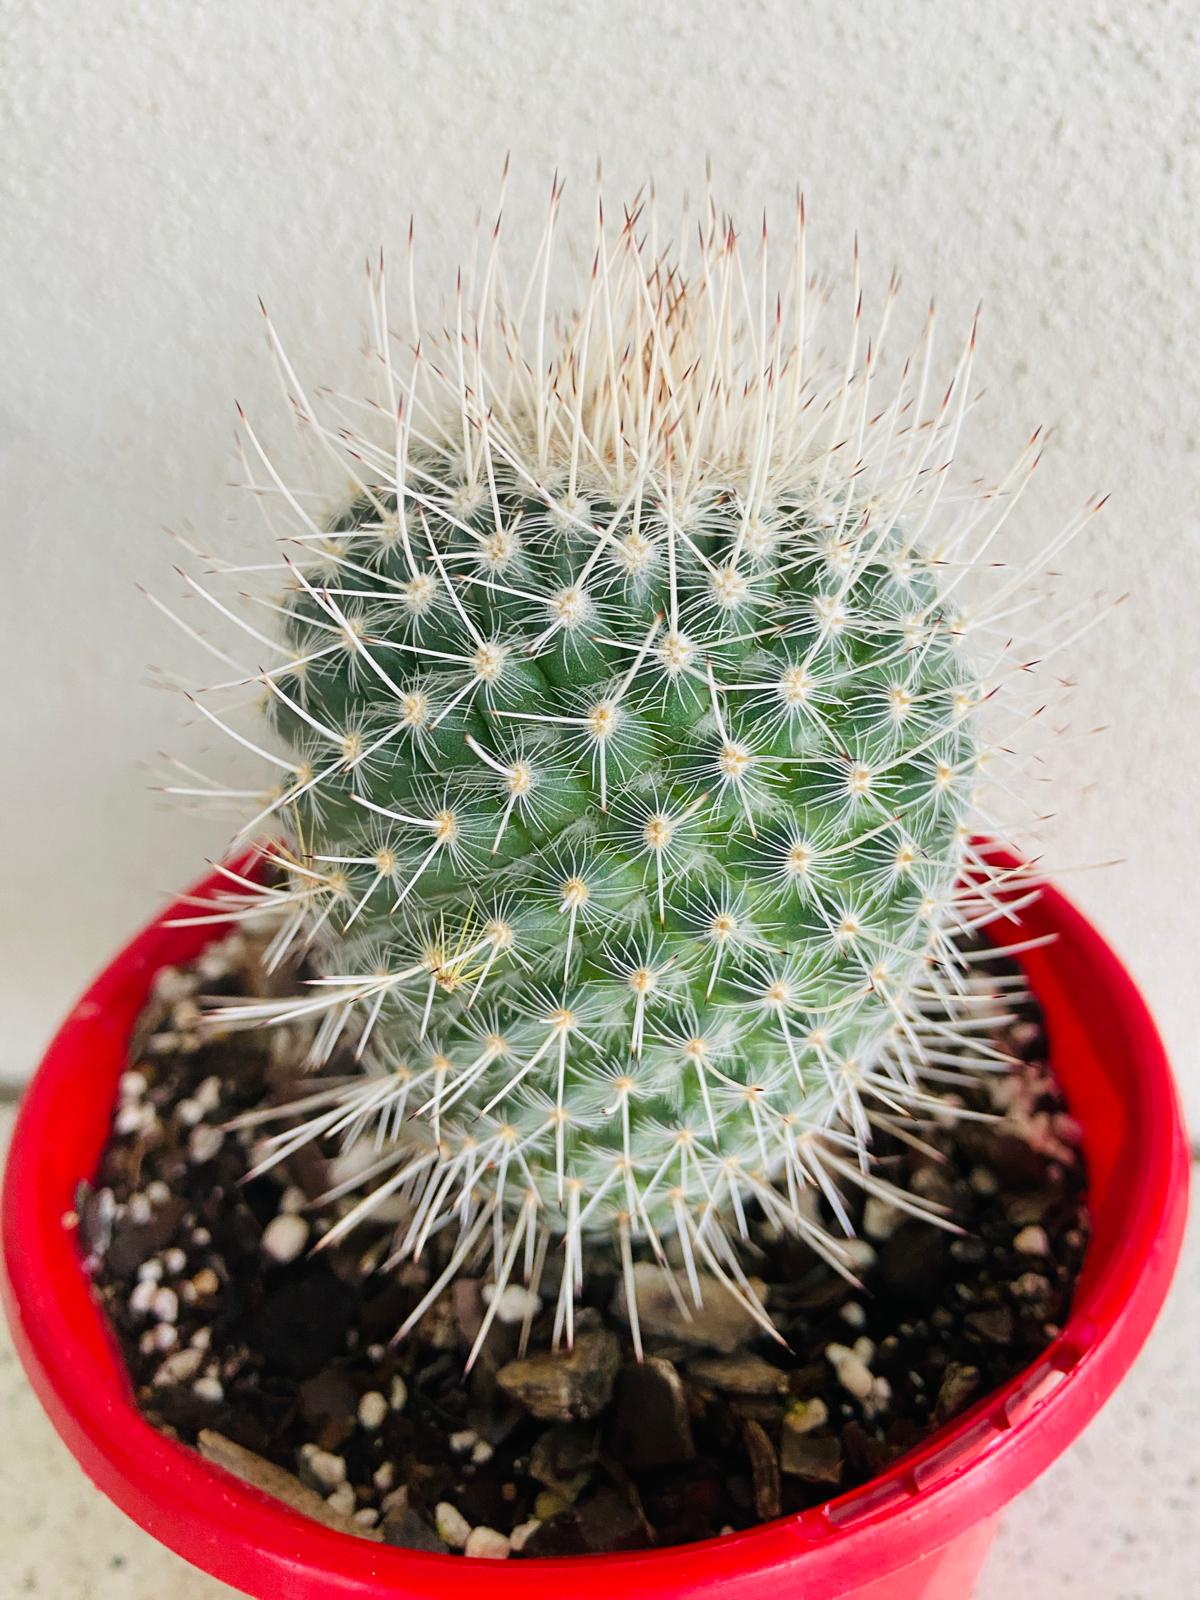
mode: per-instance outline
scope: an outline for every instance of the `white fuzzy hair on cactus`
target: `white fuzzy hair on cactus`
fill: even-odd
[[[268,964],[307,960],[300,994],[219,1005],[214,1028],[289,1025],[322,1075],[298,1101],[244,1119],[285,1124],[265,1138],[261,1171],[316,1138],[360,1149],[326,1245],[387,1204],[397,1262],[436,1248],[437,1273],[403,1333],[462,1270],[534,1291],[557,1272],[555,1337],[571,1340],[587,1247],[612,1248],[624,1276],[634,1344],[641,1351],[633,1276],[639,1255],[670,1265],[682,1304],[719,1281],[771,1328],[747,1277],[743,1243],[755,1226],[792,1232],[849,1275],[847,1184],[946,1226],[935,1207],[890,1185],[871,1165],[873,1131],[912,1140],[970,1073],[1004,1068],[988,1037],[1011,978],[981,980],[976,932],[1036,889],[972,840],[1004,832],[983,799],[982,772],[1031,718],[1031,656],[1013,641],[1026,578],[994,557],[1042,448],[1035,433],[1004,482],[988,493],[954,487],[952,465],[971,395],[974,325],[948,376],[936,374],[933,309],[915,350],[883,393],[883,346],[899,283],[889,283],[876,334],[866,336],[856,245],[845,351],[830,361],[816,342],[827,299],[808,269],[803,201],[777,274],[766,226],[748,249],[711,198],[668,240],[643,196],[613,225],[601,204],[572,313],[556,317],[559,183],[531,261],[512,290],[498,217],[457,289],[446,327],[421,320],[411,235],[402,316],[389,301],[382,259],[370,268],[372,392],[311,398],[267,318],[273,356],[312,465],[304,482],[284,475],[239,407],[247,478],[281,554],[272,562],[208,562],[212,581],[188,583],[234,631],[228,647],[186,630],[223,662],[222,682],[191,697],[198,713],[260,759],[271,778],[258,801],[190,769],[172,791],[244,806],[261,871],[222,867],[226,888],[185,921],[242,918],[269,928]],[[1040,551],[1045,567],[1096,508],[1093,502]],[[968,610],[972,574],[991,590]]]

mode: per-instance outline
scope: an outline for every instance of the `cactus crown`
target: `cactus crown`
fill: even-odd
[[[275,1136],[267,1161],[320,1134],[373,1140],[357,1202],[335,1234],[390,1196],[405,1201],[398,1252],[418,1253],[436,1230],[454,1230],[446,1275],[490,1251],[498,1283],[560,1261],[559,1327],[568,1334],[586,1237],[610,1236],[628,1268],[636,1250],[670,1253],[697,1293],[702,1272],[744,1289],[736,1242],[753,1210],[845,1264],[808,1200],[822,1193],[843,1220],[842,1180],[887,1192],[865,1155],[872,1124],[894,1125],[935,1103],[924,1078],[967,1005],[955,938],[993,912],[967,823],[983,750],[975,719],[999,668],[970,657],[958,591],[971,543],[985,543],[1013,498],[949,503],[945,472],[967,401],[974,331],[938,404],[926,415],[933,329],[888,399],[876,395],[880,342],[862,340],[856,254],[851,350],[832,370],[814,351],[819,296],[806,270],[802,206],[790,272],[777,297],[762,257],[748,265],[732,229],[709,204],[695,241],[662,251],[648,213],[636,205],[614,231],[600,216],[581,308],[559,325],[545,311],[559,190],[525,291],[510,301],[494,231],[444,333],[390,334],[382,263],[371,274],[378,400],[314,407],[271,331],[293,412],[315,450],[337,458],[351,485],[328,516],[286,483],[245,421],[250,476],[287,542],[284,592],[255,600],[278,634],[242,623],[271,664],[255,672],[275,740],[267,750],[201,697],[199,710],[271,761],[279,783],[249,826],[287,840],[266,847],[278,871],[262,886],[231,872],[222,908],[279,919],[271,955],[307,949],[323,973],[298,999],[223,1007],[220,1024],[305,1023],[315,1064],[349,1046],[363,1070],[310,1096],[306,1121]]]

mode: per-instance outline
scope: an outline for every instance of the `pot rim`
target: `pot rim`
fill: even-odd
[[[772,1596],[789,1576],[826,1595],[840,1595],[910,1564],[991,1516],[1067,1447],[1108,1397],[1140,1349],[1166,1294],[1183,1238],[1189,1157],[1178,1100],[1162,1042],[1135,984],[1101,936],[1059,891],[1043,886],[1037,898],[988,930],[995,943],[1013,946],[1044,1011],[1054,1065],[1084,1135],[1094,1229],[1070,1316],[1058,1337],[1031,1366],[972,1406],[875,1479],[816,1508],[720,1538],[646,1552],[490,1563],[486,1580],[492,1594],[517,1600],[569,1583],[579,1600],[608,1600],[615,1583],[631,1596],[710,1590],[736,1583],[739,1596]],[[91,1177],[103,1147],[133,1021],[159,966],[190,959],[227,928],[167,928],[165,922],[213,894],[222,879],[214,873],[145,928],[102,972],[63,1022],[26,1093],[13,1134],[4,1181],[1,1284],[18,1353],[54,1425],[92,1478],[134,1520],[196,1565],[250,1592],[367,1600],[400,1593],[443,1600],[448,1591],[470,1594],[481,1579],[477,1565],[460,1557],[406,1551],[329,1530],[243,1483],[151,1427],[137,1410],[123,1364],[81,1267],[72,1228],[65,1224],[79,1179]]]

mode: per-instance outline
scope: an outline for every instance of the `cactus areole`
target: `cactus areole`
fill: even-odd
[[[352,1050],[360,1074],[309,1095],[302,1122],[271,1136],[264,1162],[326,1134],[363,1146],[356,1203],[335,1234],[385,1200],[401,1206],[400,1255],[418,1255],[433,1236],[456,1239],[444,1277],[485,1256],[498,1283],[557,1272],[559,1330],[569,1338],[588,1240],[608,1239],[625,1264],[648,1252],[677,1266],[683,1293],[716,1276],[753,1302],[736,1247],[750,1214],[799,1234],[843,1267],[847,1180],[918,1210],[870,1170],[870,1136],[936,1104],[928,1071],[971,1038],[971,968],[959,938],[996,913],[969,820],[985,753],[977,713],[1005,679],[1004,634],[966,612],[962,581],[1023,487],[1030,451],[998,499],[943,493],[969,390],[974,329],[948,383],[931,383],[932,322],[889,392],[879,393],[880,342],[863,334],[856,258],[848,352],[830,364],[815,352],[817,293],[806,272],[803,209],[780,287],[769,276],[765,235],[752,260],[711,206],[692,242],[664,252],[636,207],[616,230],[597,219],[593,264],[575,312],[556,321],[545,309],[559,192],[524,292],[509,301],[495,233],[443,331],[421,329],[391,332],[382,264],[371,273],[376,395],[313,404],[267,321],[288,398],[319,470],[305,483],[286,478],[244,417],[245,461],[284,555],[273,581],[241,611],[205,593],[245,630],[237,657],[262,692],[269,735],[210,692],[195,701],[205,716],[264,757],[277,779],[252,820],[276,867],[265,887],[232,875],[219,912],[277,919],[272,960],[303,949],[320,972],[298,998],[223,1006],[218,1026],[303,1025],[314,1064]]]

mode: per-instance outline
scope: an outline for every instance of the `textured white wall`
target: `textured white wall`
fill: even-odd
[[[745,0],[412,4],[396,1],[7,0],[0,85],[0,290],[8,324],[0,377],[5,602],[0,630],[3,785],[0,1071],[19,1078],[88,972],[222,841],[221,827],[160,809],[141,768],[161,746],[180,747],[178,704],[148,683],[146,663],[176,661],[180,645],[134,587],[171,588],[165,523],[207,531],[230,516],[232,398],[262,409],[274,391],[254,297],[263,293],[310,374],[337,379],[357,339],[364,253],[398,245],[415,210],[431,278],[451,273],[478,204],[490,205],[502,151],[514,152],[513,232],[540,207],[555,163],[584,191],[600,154],[610,195],[630,194],[649,173],[671,207],[711,156],[722,193],[752,227],[764,202],[784,221],[795,182],[807,189],[821,264],[840,268],[857,227],[876,288],[897,262],[917,308],[932,289],[953,324],[984,296],[987,403],[970,446],[971,463],[996,468],[1037,421],[1054,425],[1058,442],[1012,546],[1028,549],[1091,490],[1111,489],[1111,508],[1064,562],[1068,593],[1131,591],[1131,600],[1062,663],[1080,678],[1077,725],[1110,730],[1050,748],[1049,851],[1057,861],[1123,861],[1070,882],[1130,961],[1156,1008],[1200,1123],[1195,921],[1197,869],[1200,356],[1197,212],[1200,208],[1200,17],[1190,0],[989,0]]]

